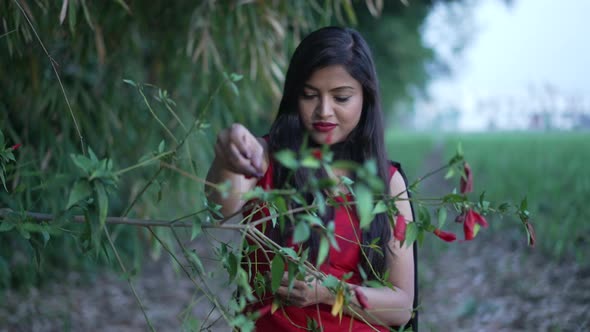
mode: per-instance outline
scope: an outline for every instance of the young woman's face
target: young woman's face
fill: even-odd
[[[299,114],[306,129],[314,141],[319,144],[332,144],[344,141],[350,133],[358,124],[361,116],[363,104],[363,93],[361,84],[356,80],[340,65],[333,65],[314,71],[305,85],[302,94],[299,98]]]

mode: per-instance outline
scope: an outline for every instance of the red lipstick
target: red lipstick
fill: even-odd
[[[332,123],[326,122],[314,122],[313,125],[314,129],[321,132],[329,132],[333,130],[337,125]]]

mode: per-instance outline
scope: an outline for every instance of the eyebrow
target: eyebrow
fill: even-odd
[[[355,88],[351,86],[341,86],[328,90],[331,92],[344,90],[351,89],[349,90],[354,90]],[[319,91],[319,89],[311,85],[306,83],[305,85],[304,83],[304,88],[313,89],[311,90]]]

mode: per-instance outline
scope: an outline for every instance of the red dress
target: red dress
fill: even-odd
[[[375,327],[379,331],[389,331],[388,327],[376,326],[372,327],[361,321],[346,315],[342,315],[342,320],[337,316],[331,316],[331,305],[318,304],[301,308],[293,306],[284,306],[271,314],[267,309],[265,314],[256,321],[256,331],[262,332],[299,331],[303,328],[307,328],[309,319],[313,318],[324,331],[375,331]],[[336,237],[340,250],[331,247],[326,261],[320,266],[320,270],[327,275],[332,275],[339,279],[348,272],[352,272],[352,277],[346,281],[352,284],[361,284],[362,280],[358,269],[361,253],[358,239],[362,238],[358,218],[354,207],[341,205],[334,209],[335,234],[341,237]],[[257,271],[263,274],[269,270],[269,263],[265,255],[258,251],[250,254],[250,260],[259,264],[252,264],[252,276],[256,275]],[[271,163],[266,172],[257,185],[266,190],[272,189],[273,168]],[[253,305],[248,309],[253,311],[261,308],[268,307],[272,302],[272,297],[267,296],[258,303]],[[269,214],[267,209],[263,209],[253,217],[253,221]],[[337,201],[351,200],[353,196],[349,195],[345,198],[337,197]],[[390,179],[397,170],[394,166],[390,166]],[[345,241],[344,238],[353,241]]]

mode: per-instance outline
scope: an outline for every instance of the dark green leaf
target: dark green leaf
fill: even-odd
[[[108,197],[104,187],[101,183],[96,183],[94,188],[95,188],[96,201],[97,205],[98,213],[99,228],[101,231],[106,222],[107,215],[108,211]]]
[[[285,266],[285,264],[283,259],[279,254],[275,254],[275,255],[271,263],[271,288],[273,293],[275,293],[280,286],[281,281],[283,277]]]
[[[70,209],[73,206],[80,201],[88,198],[91,194],[91,189],[90,185],[87,181],[82,179],[75,182],[70,193],[66,209]]]

